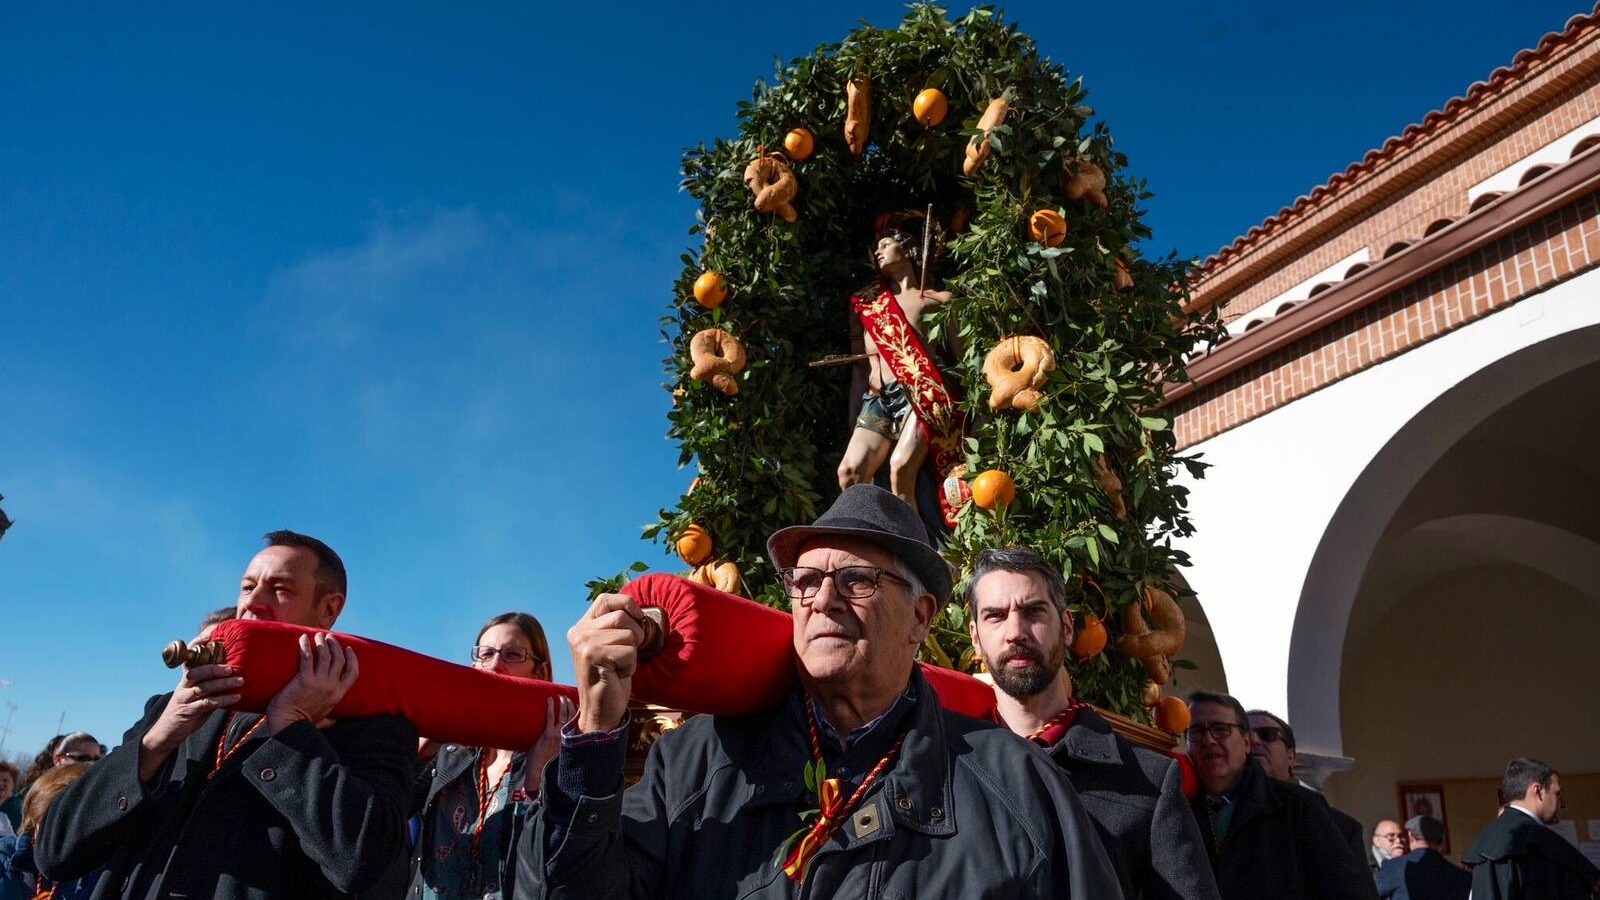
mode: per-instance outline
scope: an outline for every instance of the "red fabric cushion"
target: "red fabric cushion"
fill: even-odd
[[[399,713],[410,719],[422,735],[442,742],[525,751],[545,729],[546,700],[558,694],[576,698],[575,688],[498,674],[425,656],[399,647],[351,635],[336,634],[341,643],[355,650],[361,675],[334,710],[333,719]],[[271,698],[299,672],[298,637],[318,630],[282,623],[235,619],[216,626],[210,638],[225,644],[227,663],[245,679],[237,709],[250,712],[263,712]]]
[[[669,632],[662,652],[638,669],[633,680],[633,697],[650,703],[717,715],[747,715],[773,707],[787,694],[796,681],[791,618],[787,613],[675,576],[658,574],[634,580],[621,591],[643,608],[660,608],[666,616]],[[922,664],[923,673],[947,709],[977,718],[991,719],[995,705],[992,687],[966,674]]]

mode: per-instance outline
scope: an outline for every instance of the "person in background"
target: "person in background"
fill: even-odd
[[[1465,870],[1446,859],[1438,848],[1444,843],[1445,832],[1443,823],[1430,816],[1414,816],[1404,824],[1410,851],[1405,855],[1388,860],[1383,865],[1377,880],[1377,890],[1382,900],[1467,900],[1471,889],[1471,877]]]
[[[1240,703],[1230,695],[1199,691],[1190,694],[1191,723],[1186,732],[1188,750],[1203,788],[1194,802],[1196,817],[1207,839],[1218,886],[1223,900],[1372,900],[1375,896],[1374,881],[1354,856],[1329,850],[1346,846],[1321,796],[1296,784],[1271,778],[1249,755],[1249,718]]]
[[[1550,765],[1528,756],[1510,760],[1503,775],[1501,794],[1508,802],[1502,814],[1479,833],[1462,861],[1472,869],[1471,895],[1474,900],[1577,900],[1590,897],[1600,886],[1600,870],[1564,838],[1549,827],[1559,821],[1562,807],[1562,788],[1559,775]]]
[[[69,763],[53,768],[40,777],[28,794],[17,835],[0,837],[0,900],[90,900],[100,876],[99,870],[64,883],[55,883],[39,874],[34,859],[33,844],[46,813],[65,789],[87,773],[89,763]]]
[[[1251,756],[1271,778],[1298,784],[1322,797],[1321,792],[1297,778],[1293,770],[1298,761],[1297,746],[1294,731],[1287,721],[1267,710],[1249,710]],[[1345,839],[1351,855],[1363,864],[1366,860],[1366,843],[1363,827],[1359,821],[1329,804],[1329,813]]]
[[[1403,855],[1409,851],[1406,833],[1400,822],[1385,819],[1377,823],[1373,832],[1368,862],[1375,880],[1384,862]]]
[[[14,831],[20,819],[20,812],[18,816],[18,821],[14,821],[9,813],[5,812],[13,796],[19,794],[18,788],[21,776],[20,770],[14,765],[8,762],[0,761],[0,834]]]
[[[237,618],[237,610],[233,607],[222,607],[209,613],[201,620],[199,632],[190,643],[197,643],[207,640],[217,625]]]
[[[93,763],[104,757],[106,748],[87,732],[75,732],[55,736],[35,758],[26,775],[17,786],[9,800],[0,805],[0,814],[7,818],[15,829],[22,816],[26,795],[33,785],[51,769],[73,763]]]
[[[428,900],[494,900],[511,895],[515,869],[514,854],[521,826],[538,794],[543,767],[558,754],[560,727],[574,715],[573,702],[565,698],[547,704],[545,732],[530,750],[523,752],[447,744],[441,747],[425,739],[421,743],[421,757],[427,761],[413,789],[412,814],[419,818],[420,828],[411,861],[408,896]],[[543,628],[535,617],[517,611],[494,616],[480,630],[471,651],[472,664],[480,669],[514,677],[550,681],[552,672],[549,648]]]

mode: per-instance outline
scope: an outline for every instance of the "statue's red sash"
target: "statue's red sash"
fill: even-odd
[[[910,324],[893,292],[884,289],[874,300],[853,296],[851,300],[866,335],[870,336],[891,376],[902,385],[929,445],[926,465],[933,466],[935,479],[943,482],[963,462],[962,439],[964,432],[964,415],[957,406],[955,394],[946,384],[916,330]],[[958,504],[952,503],[945,490],[940,490],[943,517],[948,527],[954,528]]]

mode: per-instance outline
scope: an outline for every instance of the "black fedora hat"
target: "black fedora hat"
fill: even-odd
[[[927,533],[915,510],[891,492],[872,484],[859,484],[846,489],[813,524],[787,527],[774,533],[767,543],[769,557],[778,569],[794,565],[801,549],[806,543],[821,537],[836,536],[865,540],[883,547],[908,566],[940,603],[948,602],[953,587],[950,567],[929,542]]]

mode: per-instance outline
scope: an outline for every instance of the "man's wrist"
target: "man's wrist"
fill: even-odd
[[[576,720],[576,728],[578,733],[585,734],[614,731],[622,723],[625,713],[613,717],[609,722],[597,716],[580,713]]]

